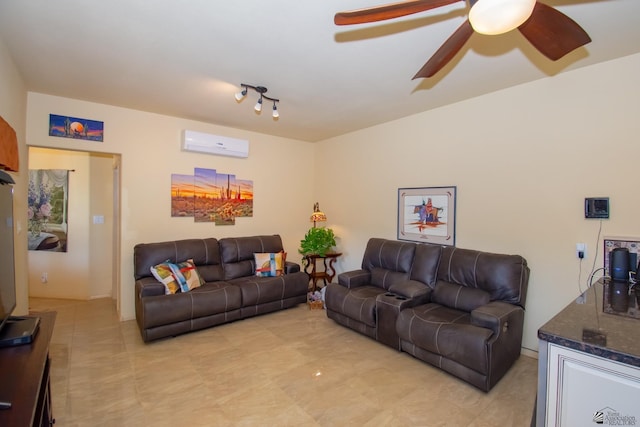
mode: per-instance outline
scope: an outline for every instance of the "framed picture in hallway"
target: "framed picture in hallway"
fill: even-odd
[[[28,204],[27,214],[28,222],[28,250],[40,251],[67,252],[68,208],[69,170],[59,169],[39,169],[35,170],[29,169]]]
[[[425,243],[430,243],[455,246],[456,186],[447,187],[398,188],[398,202],[397,235],[399,240],[406,240]]]

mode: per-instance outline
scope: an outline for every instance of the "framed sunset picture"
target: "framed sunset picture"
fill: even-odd
[[[79,139],[98,142],[103,142],[104,132],[104,122],[94,120],[58,115],[50,114],[49,129],[49,136]]]

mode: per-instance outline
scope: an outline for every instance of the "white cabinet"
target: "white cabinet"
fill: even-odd
[[[592,426],[601,425],[640,426],[640,368],[549,343],[540,342],[547,345],[546,388],[546,409],[545,426]]]

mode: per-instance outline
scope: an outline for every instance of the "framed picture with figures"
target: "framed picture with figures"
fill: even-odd
[[[456,186],[447,187],[398,188],[398,209],[397,232],[398,240],[406,240],[425,243],[430,243],[455,246]]]

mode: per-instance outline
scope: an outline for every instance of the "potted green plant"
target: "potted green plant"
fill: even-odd
[[[309,230],[301,241],[300,244],[299,252],[304,257],[308,255],[316,255],[325,256],[336,244],[335,235],[332,229],[324,227],[314,227]]]

